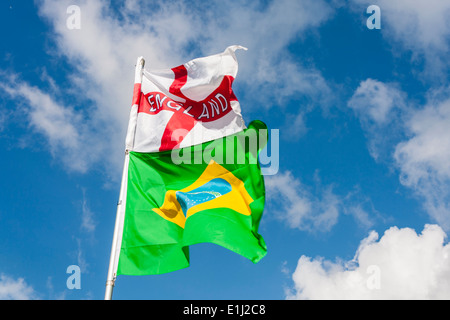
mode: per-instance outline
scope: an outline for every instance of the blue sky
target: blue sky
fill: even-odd
[[[447,237],[450,227],[450,104],[449,70],[450,26],[448,19],[450,4],[438,0],[422,1],[263,1],[173,1],[4,1],[0,8],[0,138],[1,156],[0,229],[0,299],[103,299],[123,162],[124,142],[134,79],[134,64],[138,56],[145,56],[147,69],[174,67],[194,58],[222,52],[228,45],[239,44],[250,50],[237,52],[239,71],[233,86],[247,123],[256,118],[265,122],[269,128],[279,130],[279,173],[265,177],[267,200],[260,231],[268,246],[268,255],[256,265],[233,253],[210,243],[191,246],[191,267],[160,276],[118,276],[113,298],[123,299],[448,299],[450,290],[450,248]],[[378,4],[381,14],[381,29],[367,29],[368,6]],[[81,289],[67,288],[68,266],[80,266]],[[79,29],[67,27],[72,17],[71,4],[80,7]]]

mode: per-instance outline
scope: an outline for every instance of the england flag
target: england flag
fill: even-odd
[[[248,50],[243,47],[234,45],[227,48],[223,53],[195,59],[177,67],[171,69],[147,71],[141,64],[144,58],[139,57],[137,68],[141,69],[140,75],[136,77],[131,111],[126,143],[127,151],[144,152],[157,152],[176,149],[199,144],[239,132],[246,128],[244,121],[241,114],[240,105],[232,89],[232,85],[238,70],[238,66],[235,51],[239,49]]]

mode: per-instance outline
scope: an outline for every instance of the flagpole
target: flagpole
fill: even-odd
[[[116,277],[115,266],[119,231],[120,227],[121,211],[123,203],[123,199],[124,187],[126,179],[128,168],[128,162],[129,156],[128,151],[126,151],[124,164],[123,169],[121,186],[119,196],[119,200],[117,206],[115,225],[111,251],[110,258],[108,273],[106,284],[105,296],[104,300],[111,300]]]
[[[133,147],[134,141],[134,137],[137,115],[137,110],[139,103],[142,79],[142,74],[145,63],[144,57],[139,57],[137,61],[135,72],[135,82],[132,106],[128,128],[126,142],[126,148],[119,197],[117,207],[114,231],[109,264],[104,300],[112,300],[113,289],[115,284],[119,250],[120,248],[121,237],[123,229],[124,209],[126,198],[126,190],[129,156],[129,150]]]

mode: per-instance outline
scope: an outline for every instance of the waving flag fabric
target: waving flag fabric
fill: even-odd
[[[126,204],[123,232],[117,274],[137,275],[158,274],[174,271],[189,266],[189,246],[198,243],[213,243],[234,251],[256,263],[266,254],[266,244],[258,232],[259,223],[263,212],[265,195],[263,178],[257,159],[259,152],[267,140],[267,129],[261,121],[253,121],[248,128],[236,134],[202,144],[181,149],[174,152],[141,153],[131,152],[129,161]],[[179,159],[184,159],[180,164]]]
[[[232,89],[232,85],[238,70],[238,64],[234,51],[245,48],[239,46],[230,46],[223,53],[196,59],[171,69],[152,71],[143,70],[142,81],[136,81],[133,102],[131,129],[127,138],[127,149],[138,152],[158,152],[198,144],[242,131],[245,127],[241,114],[240,105]]]
[[[174,271],[189,266],[189,246],[199,243],[213,243],[233,251],[256,263],[266,254],[266,245],[258,230],[265,199],[264,181],[258,161],[258,154],[267,142],[267,128],[261,121],[253,121],[247,129],[241,116],[240,105],[232,89],[238,68],[235,51],[244,47],[230,46],[223,53],[193,60],[175,68],[157,71],[144,70],[144,58],[138,58],[133,98],[126,141],[126,153],[109,270],[106,296],[110,297],[110,285],[118,274],[135,275],[159,274]]]

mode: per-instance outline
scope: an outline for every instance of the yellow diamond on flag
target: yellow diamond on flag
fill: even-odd
[[[198,212],[214,208],[228,208],[244,215],[250,215],[251,211],[249,207],[253,200],[246,190],[243,182],[222,166],[213,160],[209,164],[199,178],[193,183],[187,187],[180,190],[168,190],[165,195],[164,204],[159,208],[155,208],[152,210],[165,219],[174,223],[184,228],[186,219]]]

